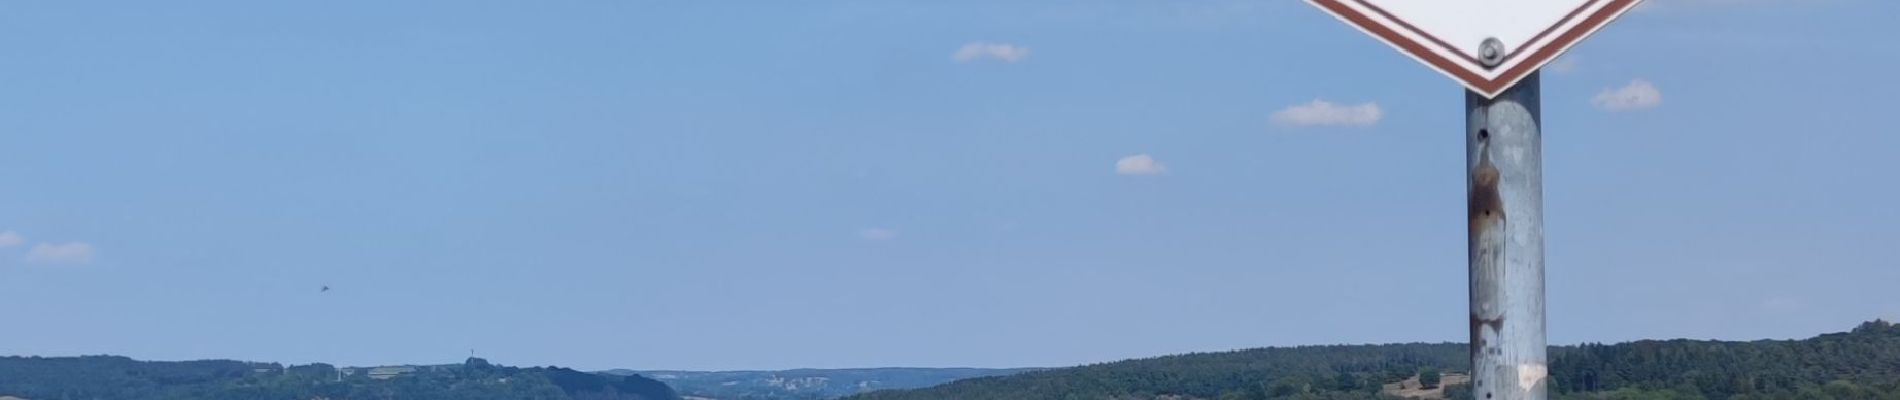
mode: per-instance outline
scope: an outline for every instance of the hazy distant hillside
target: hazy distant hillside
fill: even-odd
[[[875,392],[849,398],[862,400],[911,399],[1156,399],[1174,395],[1192,398],[1281,398],[1304,394],[1327,394],[1321,398],[1377,399],[1384,383],[1405,379],[1425,367],[1463,370],[1469,351],[1461,344],[1392,344],[1386,345],[1318,346],[1286,348],[1270,348],[1214,353],[1201,353],[1160,357],[1029,372],[1010,376],[967,379],[925,389]]]
[[[324,364],[284,366],[278,364],[217,360],[176,362],[152,362],[112,356],[80,357],[0,357],[0,397],[13,396],[34,400],[57,399],[101,399],[124,400],[167,399],[332,399],[481,400],[485,399],[676,400],[680,398],[664,383],[638,376],[608,376],[555,367],[519,368],[493,365],[473,357],[463,364],[427,366],[398,366],[367,368],[339,368]]]
[[[1827,334],[1804,340],[1770,340],[1746,342],[1676,340],[1552,347],[1550,385],[1555,399],[1855,399],[1900,400],[1900,326],[1874,320],[1846,333]],[[1278,348],[1180,355],[1022,373],[1011,376],[969,379],[924,389],[884,391],[850,397],[854,400],[958,399],[963,400],[1012,399],[1381,399],[1381,384],[1399,381],[1422,369],[1461,371],[1468,370],[1467,347],[1462,344],[1404,344]],[[1446,390],[1449,398],[1472,398],[1468,386]]]
[[[875,390],[921,388],[967,378],[1006,375],[1022,372],[1031,369],[927,368],[868,368],[864,369],[802,369],[775,371],[646,371],[612,370],[603,373],[623,375],[635,373],[665,382],[684,395],[722,399],[825,399]]]

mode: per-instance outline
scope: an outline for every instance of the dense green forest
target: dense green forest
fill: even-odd
[[[406,367],[374,378],[372,370],[339,368],[324,364],[288,366],[234,361],[147,362],[108,356],[54,358],[0,356],[0,395],[37,400],[154,399],[470,399],[672,400],[681,398],[663,382],[637,375],[619,376],[552,367],[522,368],[498,366],[476,358],[454,365]],[[1806,339],[1740,342],[1676,340],[1551,347],[1550,389],[1557,400],[1657,400],[1733,399],[1900,400],[1900,325],[1874,320],[1845,333],[1832,333]],[[1468,370],[1467,347],[1461,343],[1272,348],[1178,355],[960,380],[925,389],[880,391],[848,397],[854,400],[961,399],[1383,399],[1383,385],[1417,375],[1422,377]],[[1471,398],[1470,388],[1455,384],[1444,389],[1447,398]]]
[[[1032,369],[930,368],[860,368],[856,369],[800,369],[765,371],[749,371],[609,370],[601,373],[615,375],[641,375],[664,382],[683,395],[726,400],[821,400],[877,390],[923,388],[966,378],[1006,375],[1028,371]]]
[[[1802,340],[1768,340],[1745,342],[1678,340],[1562,346],[1551,348],[1551,388],[1554,399],[1601,400],[1683,399],[1853,399],[1900,400],[1900,326],[1874,320],[1845,333],[1835,333]],[[963,380],[925,389],[874,392],[848,398],[854,400],[966,399],[1148,399],[1171,398],[1238,399],[1380,399],[1383,384],[1398,381],[1422,371],[1465,371],[1470,367],[1466,345],[1453,343],[1269,348],[1160,357]],[[1472,397],[1467,387],[1449,387],[1446,396],[1455,399]]]
[[[1007,376],[968,379],[925,389],[902,391],[880,391],[848,398],[858,400],[929,399],[1152,399],[1167,395],[1214,399],[1301,398],[1328,399],[1377,399],[1384,383],[1402,380],[1427,367],[1461,371],[1468,362],[1467,347],[1457,344],[1391,344],[1387,345],[1316,346],[1254,349],[1227,352],[1186,354],[1030,372]]]
[[[475,357],[462,364],[397,368],[403,372],[387,379],[372,378],[370,369],[341,369],[325,364],[282,366],[277,364],[224,361],[149,362],[111,356],[50,358],[32,357],[0,357],[0,396],[14,396],[33,400],[156,399],[308,400],[313,399],[470,399],[676,400],[680,398],[664,383],[638,376],[608,376],[555,367],[520,368],[493,365]]]

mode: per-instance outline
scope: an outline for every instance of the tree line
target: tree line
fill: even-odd
[[[0,396],[12,396],[35,400],[156,399],[256,400],[261,399],[303,400],[316,399],[442,399],[491,400],[512,399],[579,400],[679,400],[679,396],[663,383],[640,376],[607,376],[554,367],[519,368],[494,365],[475,357],[459,365],[426,366],[386,379],[371,378],[365,369],[340,369],[328,364],[288,365],[221,360],[170,362],[138,361],[118,356],[88,356],[84,357],[0,357]]]
[[[1551,347],[1549,388],[1555,400],[1700,400],[1810,399],[1821,400],[1900,400],[1900,327],[1885,321],[1872,321],[1848,331],[1799,340],[1725,341],[1672,340]],[[1268,348],[1159,357],[1029,372],[1015,375],[961,380],[925,389],[872,392],[847,398],[853,400],[970,399],[1157,399],[1178,397],[1232,400],[1275,399],[1383,399],[1383,385],[1426,373],[1469,370],[1468,346],[1458,343]],[[1468,386],[1446,387],[1447,399],[1471,399]]]

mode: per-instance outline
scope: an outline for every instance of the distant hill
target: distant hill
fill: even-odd
[[[1168,356],[1029,372],[1010,376],[967,379],[925,389],[881,391],[846,398],[858,400],[923,399],[1157,399],[1188,398],[1221,399],[1282,398],[1311,393],[1340,398],[1377,399],[1385,383],[1403,380],[1428,367],[1462,371],[1469,353],[1464,344],[1440,344],[1411,344],[1316,346],[1258,349]]]
[[[326,364],[287,366],[277,364],[219,360],[172,362],[139,361],[117,356],[89,356],[85,357],[0,357],[0,395],[31,399],[122,399],[127,400],[168,399],[401,399],[436,400],[538,399],[613,400],[680,400],[679,396],[664,383],[639,376],[600,375],[555,367],[518,368],[493,365],[475,357],[462,364],[427,366],[396,366],[365,368],[339,368]]]
[[[1676,340],[1552,347],[1550,385],[1554,399],[1869,399],[1900,400],[1900,325],[1874,320],[1847,332],[1826,334],[1804,340],[1768,340],[1744,342]],[[851,400],[988,399],[1382,399],[1386,384],[1403,381],[1425,368],[1448,371],[1468,371],[1469,361],[1465,344],[1447,343],[1270,348],[1178,355],[1021,373],[1016,375],[968,379],[923,389],[881,391],[847,397]],[[1444,390],[1446,399],[1472,398],[1469,386],[1453,386]]]
[[[619,375],[640,374],[666,383],[685,395],[723,400],[772,399],[827,399],[876,390],[921,388],[968,378],[1007,375],[1033,370],[1029,369],[931,368],[867,368],[863,369],[802,369],[771,371],[721,371],[717,372],[660,370],[649,371],[613,370],[601,373]]]
[[[493,365],[478,358],[450,365],[340,368],[325,364],[295,365],[216,360],[154,363],[113,356],[63,357],[0,357],[0,399],[275,399],[422,399],[673,400],[685,398],[746,399],[822,399],[841,395],[850,400],[985,399],[1226,400],[1261,399],[1387,399],[1395,392],[1462,400],[1474,396],[1455,376],[1468,370],[1467,347],[1459,343],[1311,346],[1177,355],[1055,369],[955,369],[899,368],[716,372],[619,370],[596,374],[555,367],[518,368]],[[1550,385],[1555,400],[1755,400],[1759,399],[1900,400],[1900,325],[1873,320],[1848,331],[1798,340],[1725,341],[1673,340],[1551,347]],[[1412,390],[1424,370],[1444,372],[1444,389]]]

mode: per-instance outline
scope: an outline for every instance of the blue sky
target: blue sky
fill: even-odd
[[[0,270],[0,355],[118,354],[147,359],[223,358],[351,364],[446,363],[474,353],[505,364],[698,369],[883,366],[1054,366],[1183,352],[1277,345],[1460,340],[1466,336],[1462,90],[1452,82],[1299,1],[644,2],[620,1],[233,1],[10,1],[0,12]],[[1894,38],[1900,3],[1868,0],[1656,0],[1576,49],[1544,76],[1550,332],[1552,343],[1683,337],[1737,339],[1801,337],[1900,315],[1899,133],[1892,126],[1900,46],[1862,40]]]

